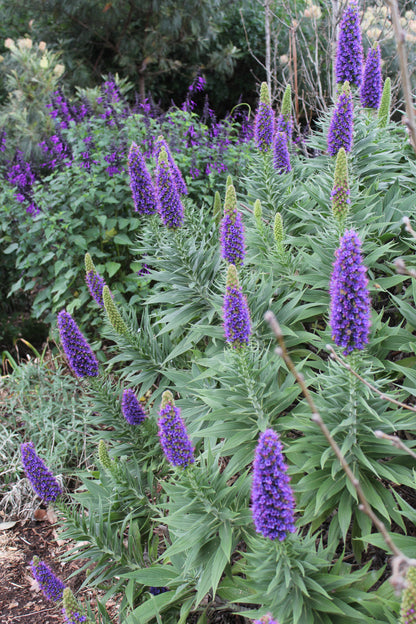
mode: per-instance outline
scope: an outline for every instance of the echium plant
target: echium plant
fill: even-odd
[[[359,87],[362,79],[363,52],[360,25],[359,7],[357,1],[351,1],[344,12],[340,23],[336,57],[336,64],[335,71],[337,83],[343,83],[347,81],[352,85]]]
[[[185,468],[194,462],[193,449],[191,442],[188,436],[185,424],[180,414],[180,410],[175,404],[171,391],[165,391],[162,396],[162,400],[159,413],[158,425],[160,442],[165,455],[167,459],[173,466]]]
[[[28,442],[21,445],[22,464],[26,475],[37,495],[45,502],[54,502],[63,493],[57,481],[53,475],[49,470],[41,458],[37,455],[32,442]]]
[[[256,145],[261,152],[265,152],[269,151],[272,145],[275,124],[274,115],[271,105],[269,90],[266,82],[261,83],[260,99],[256,113],[254,124],[254,132]]]
[[[148,214],[154,214],[157,210],[156,194],[153,185],[151,177],[142,154],[136,143],[132,142],[128,157],[128,169],[133,200],[136,212],[143,215]]]
[[[179,192],[170,167],[166,150],[163,146],[159,153],[156,171],[156,189],[158,205],[158,210],[161,218],[166,227],[172,229],[176,229],[182,226],[184,221],[184,209],[180,197]]]
[[[292,85],[288,84],[285,89],[282,101],[280,112],[276,122],[276,129],[278,132],[282,132],[286,133],[288,142],[292,139],[292,130],[291,103],[291,86]]]
[[[61,601],[65,587],[64,583],[60,580],[44,562],[40,561],[38,557],[34,555],[31,565],[31,569],[33,576],[38,583],[43,593],[48,600],[56,602]]]
[[[181,172],[172,155],[168,145],[166,141],[162,135],[159,135],[155,143],[154,149],[154,153],[157,163],[162,149],[166,151],[168,161],[172,175],[173,179],[179,194],[187,195],[188,193],[187,187],[184,179]]]
[[[244,228],[241,215],[237,209],[237,200],[234,186],[231,184],[227,187],[224,205],[224,215],[221,222],[220,232],[221,246],[221,256],[228,262],[235,265],[242,265],[244,261],[245,249]]]
[[[61,343],[70,367],[78,377],[93,377],[98,375],[98,362],[91,348],[88,344],[71,315],[63,309],[58,315],[57,321]]]
[[[388,125],[390,117],[391,91],[391,81],[390,77],[387,77],[384,83],[380,104],[378,111],[378,125],[381,129]]]
[[[146,419],[146,415],[142,406],[138,400],[134,392],[130,389],[125,389],[123,392],[121,404],[122,412],[127,422],[132,425],[140,424]]]
[[[361,103],[363,107],[368,108],[378,109],[381,98],[382,85],[381,64],[381,58],[380,47],[378,43],[376,43],[369,49],[364,68],[360,94]]]
[[[223,315],[225,338],[229,345],[235,349],[239,349],[248,345],[251,333],[251,329],[250,314],[246,298],[240,286],[235,265],[230,264],[227,271],[226,288],[224,298]]]
[[[343,146],[346,152],[350,152],[352,147],[353,137],[353,106],[351,93],[349,83],[345,82],[343,86],[334,110],[329,127],[327,140],[328,152],[331,156],[335,156]]]
[[[403,592],[400,613],[401,615],[400,624],[416,624],[416,567],[409,567],[406,576],[406,586]]]
[[[369,293],[367,288],[368,280],[366,276],[366,269],[363,264],[360,238],[354,230],[346,230],[341,238],[339,247],[335,253],[336,259],[334,263],[330,284],[330,295],[331,299],[330,314],[330,325],[333,339],[336,345],[344,348],[343,355],[348,355],[355,349],[363,350],[368,341],[371,311]]]
[[[103,308],[104,306],[103,297],[102,295],[105,282],[96,269],[96,268],[89,253],[86,253],[85,258],[85,262],[86,274],[85,278],[88,289],[91,295],[98,305]]]
[[[273,164],[274,168],[280,175],[291,171],[290,157],[288,147],[288,135],[284,132],[276,132],[273,141]]]
[[[338,152],[336,159],[335,167],[333,188],[331,193],[332,213],[339,224],[342,224],[347,216],[350,202],[350,190],[348,184],[348,167],[347,156],[344,148],[341,148]]]
[[[270,539],[282,541],[291,533],[295,532],[294,514],[295,502],[291,488],[289,484],[290,478],[287,474],[287,467],[284,461],[282,446],[278,434],[271,429],[268,429],[261,434],[256,448],[253,466],[252,496],[252,511],[254,524],[257,532]]]

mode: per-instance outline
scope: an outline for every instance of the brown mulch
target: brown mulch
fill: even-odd
[[[10,525],[9,518],[0,518],[0,624],[63,624],[65,620],[60,605],[47,600],[31,574],[30,563],[35,555],[52,569],[54,573],[74,592],[81,603],[89,603],[94,610],[96,603],[97,591],[84,589],[77,593],[85,577],[84,572],[69,579],[68,577],[82,567],[82,561],[61,562],[59,557],[71,547],[71,543],[59,539],[56,526],[50,522],[44,513],[40,522],[33,519],[25,521],[18,520],[8,529],[6,522]],[[109,601],[107,607],[115,623],[117,620],[117,607],[115,601]]]

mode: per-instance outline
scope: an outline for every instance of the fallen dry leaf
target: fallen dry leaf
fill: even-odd
[[[39,508],[35,510],[33,516],[35,521],[45,521],[47,518],[47,511],[44,509]]]
[[[58,518],[53,508],[52,507],[48,507],[46,514],[47,519],[50,524],[54,524],[57,522]]]
[[[7,530],[15,526],[17,522],[18,521],[12,521],[8,522],[1,522],[0,525],[0,531]]]

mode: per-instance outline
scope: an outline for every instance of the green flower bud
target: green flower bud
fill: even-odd
[[[334,176],[334,183],[331,195],[332,205],[332,211],[334,216],[338,221],[342,222],[347,215],[350,202],[350,192],[348,184],[348,176],[347,155],[343,146],[337,153]]]
[[[85,267],[87,274],[89,271],[93,271],[95,273],[96,273],[96,269],[91,257],[91,255],[87,252],[85,255]]]
[[[239,281],[236,268],[234,264],[229,264],[227,269],[226,286],[229,287],[235,288],[239,288]]]
[[[380,105],[378,111],[378,127],[382,128],[386,127],[389,122],[390,118],[391,91],[391,81],[389,77],[385,81],[381,98]]]
[[[108,286],[104,286],[103,291],[103,296],[104,306],[110,323],[116,332],[121,335],[125,335],[128,334],[128,329],[122,318],[120,313],[113,300]]]
[[[271,105],[271,101],[268,86],[266,82],[262,82],[261,84],[260,97],[260,102],[269,106]]]
[[[416,624],[416,567],[409,567],[406,577],[407,585],[402,594],[401,611],[400,610],[401,617],[400,624]]]
[[[99,441],[98,450],[98,457],[100,462],[103,467],[104,468],[109,470],[113,467],[113,463],[109,455],[107,447],[103,439]]]
[[[231,175],[228,175],[227,177],[226,184],[226,188],[227,188],[231,185],[233,184]]]
[[[291,85],[287,84],[282,100],[281,108],[280,113],[283,116],[286,121],[290,119],[291,111]]]
[[[255,202],[253,210],[255,220],[258,226],[262,225],[262,208],[261,203],[259,199],[258,198]]]
[[[283,224],[282,217],[280,212],[277,212],[275,216],[274,225],[273,231],[275,240],[278,245],[281,245],[283,241],[284,236],[283,229]]]
[[[165,408],[168,403],[173,406],[175,405],[174,399],[172,394],[171,392],[167,390],[168,391],[164,391],[162,395],[162,399],[160,408],[161,410]]]
[[[227,187],[224,206],[224,214],[228,215],[233,219],[237,210],[237,200],[234,186],[231,184]]]
[[[222,206],[220,194],[217,190],[214,197],[213,216],[214,220],[217,224],[220,222],[222,214]]]

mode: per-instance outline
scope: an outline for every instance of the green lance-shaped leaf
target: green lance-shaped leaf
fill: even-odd
[[[172,394],[169,390],[163,392],[162,397],[161,403],[160,410],[163,410],[166,406],[168,404],[175,406],[175,403],[174,398]]]
[[[400,612],[401,616],[400,624],[416,624],[416,567],[409,567],[406,576],[406,581],[407,585],[403,592]]]
[[[91,257],[91,255],[87,252],[85,255],[85,267],[87,274],[89,271],[93,271],[95,273],[96,273],[96,269]]]
[[[120,313],[118,309],[111,296],[108,286],[104,286],[103,291],[103,296],[104,306],[110,323],[116,332],[121,335],[125,335],[128,334],[128,329],[122,318]]]
[[[271,105],[271,100],[267,82],[263,82],[261,83],[260,96],[260,102],[269,106]]]
[[[343,146],[337,153],[334,176],[334,183],[331,195],[332,205],[332,211],[335,218],[341,223],[347,215],[350,202],[350,192],[348,184],[348,170],[347,155]]]
[[[109,470],[112,468],[113,464],[108,452],[107,446],[102,438],[99,442],[98,449],[98,457],[101,464],[104,468]]]
[[[281,108],[280,113],[286,121],[290,119],[291,111],[291,85],[287,84],[282,100]]]
[[[254,204],[253,212],[256,223],[259,228],[262,224],[262,208],[261,203],[259,199],[257,199]]]
[[[233,184],[232,178],[230,174],[227,176],[226,183],[226,188],[227,188],[231,185]]]
[[[389,122],[390,116],[391,92],[391,81],[389,77],[385,79],[382,95],[378,112],[378,127],[382,128],[386,127]]]
[[[214,199],[213,214],[214,221],[218,224],[220,222],[222,214],[222,206],[220,194],[217,190],[215,193]]]
[[[228,215],[233,219],[237,210],[237,201],[235,189],[232,184],[227,187],[224,205],[224,215]]]
[[[284,235],[283,228],[283,224],[282,217],[280,212],[277,212],[275,216],[274,223],[273,231],[275,240],[278,245],[281,246],[283,242]]]

